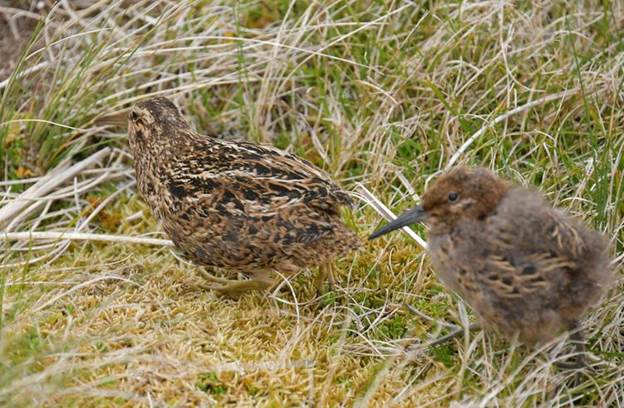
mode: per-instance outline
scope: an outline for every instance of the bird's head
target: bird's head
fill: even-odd
[[[451,231],[455,225],[464,220],[483,220],[494,212],[498,204],[503,198],[509,188],[509,183],[498,177],[494,173],[487,169],[479,167],[467,167],[461,166],[453,169],[436,179],[423,195],[422,204],[411,208],[396,219],[373,233],[369,239],[373,239],[399,228],[416,223],[424,222],[430,227],[433,234]]]
[[[167,143],[178,136],[180,130],[187,129],[190,127],[179,111],[175,104],[165,97],[157,97],[137,103],[131,110],[128,116],[128,131],[130,147],[134,150],[155,147]]]

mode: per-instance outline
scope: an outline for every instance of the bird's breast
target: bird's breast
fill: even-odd
[[[436,234],[429,237],[430,254],[434,269],[439,278],[445,285],[454,287],[453,270],[455,245],[450,234]]]

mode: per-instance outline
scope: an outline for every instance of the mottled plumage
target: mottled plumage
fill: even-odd
[[[351,205],[350,197],[310,163],[278,149],[245,142],[233,142],[200,135],[193,131],[172,102],[162,97],[139,103],[133,108],[129,118],[129,141],[134,156],[138,189],[176,246],[189,258],[198,264],[246,273],[255,279],[240,281],[216,280],[226,284],[219,289],[234,297],[246,290],[266,288],[272,284],[271,271],[290,274],[302,268],[325,264],[360,246],[360,240],[340,220],[340,206]]]
[[[434,268],[443,283],[458,294],[488,323],[510,338],[517,334],[520,340],[530,345],[550,340],[563,330],[575,328],[578,321],[592,305],[596,304],[614,279],[609,263],[606,241],[601,234],[588,228],[566,213],[549,205],[540,192],[514,185],[501,179],[487,169],[458,167],[439,177],[424,195],[422,205],[415,207],[370,236],[374,238],[397,228],[417,222],[424,222],[430,227],[429,236],[430,253]]]

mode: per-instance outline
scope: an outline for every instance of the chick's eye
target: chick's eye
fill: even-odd
[[[448,196],[448,201],[451,202],[456,202],[459,198],[459,193],[455,192],[450,192]]]
[[[133,121],[137,121],[138,119],[138,114],[134,112],[130,112],[132,113],[130,114],[131,118]]]

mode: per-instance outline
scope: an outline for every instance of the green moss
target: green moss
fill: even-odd
[[[273,142],[274,146],[281,149],[285,149],[290,145],[291,141],[290,137],[288,134],[284,133],[280,133],[274,140]]]
[[[329,291],[324,293],[320,299],[320,303],[321,307],[324,307],[332,305],[336,303],[337,301],[337,294],[333,291]]]
[[[437,361],[443,363],[448,369],[454,366],[456,361],[457,353],[449,344],[444,344],[430,349],[430,353],[433,358]]]
[[[407,331],[406,320],[404,316],[396,314],[391,318],[385,320],[375,328],[378,336],[382,339],[399,339],[403,337]]]
[[[200,390],[207,393],[215,395],[221,395],[227,393],[227,388],[218,378],[217,374],[213,372],[207,372],[199,375],[196,381],[196,387]]]

